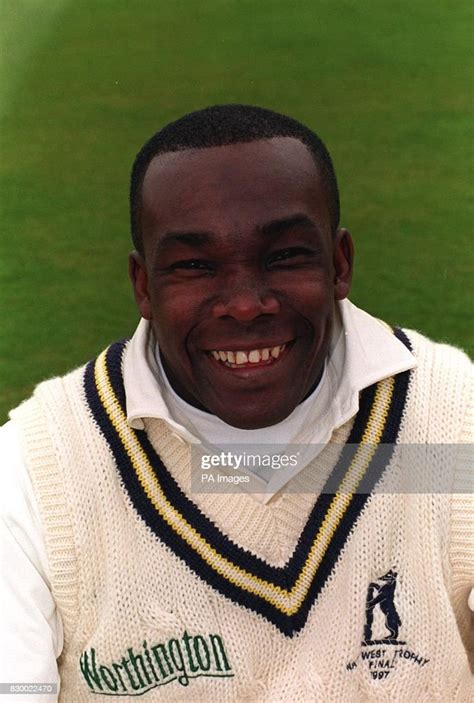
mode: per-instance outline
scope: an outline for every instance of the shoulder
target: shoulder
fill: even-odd
[[[473,371],[473,363],[465,351],[448,344],[434,341],[415,331],[407,329],[403,331],[408,339],[412,348],[412,352],[417,360],[417,366],[413,374],[414,381],[424,385],[431,390],[430,394],[434,397],[437,393],[446,394],[454,394],[458,401],[467,402],[472,391]]]
[[[464,350],[443,342],[435,341],[430,339],[419,332],[414,330],[401,328],[407,337],[412,347],[413,353],[424,362],[428,361],[434,364],[438,367],[458,369],[462,372],[472,373],[472,361]]]
[[[36,437],[57,436],[61,435],[61,439],[67,438],[68,432],[73,432],[74,428],[81,427],[91,421],[95,424],[95,417],[90,403],[92,391],[96,396],[98,379],[102,379],[101,389],[106,395],[110,389],[110,370],[114,370],[116,378],[120,378],[120,385],[124,394],[122,379],[125,351],[129,340],[121,340],[108,345],[97,357],[61,376],[45,380],[37,385],[32,396],[11,411],[9,415],[22,437],[28,437],[34,446]]]
[[[36,386],[32,395],[15,408],[10,411],[9,416],[16,425],[22,425],[38,413],[45,415],[65,412],[74,402],[74,397],[80,397],[83,393],[85,373],[89,364],[86,363],[61,376],[54,377],[41,382]]]
[[[14,426],[19,445],[32,480],[42,467],[55,465],[59,447],[70,447],[78,427],[87,424],[87,408],[85,400],[84,380],[87,364],[73,370],[62,376],[49,379],[38,384],[32,395],[9,413],[11,421]]]
[[[448,344],[434,341],[414,330],[403,329],[417,363],[416,367],[411,370],[408,388],[408,402],[405,420],[410,430],[410,436],[415,433],[416,439],[409,440],[418,442],[453,443],[472,442],[473,382],[473,365],[468,355],[462,350]]]

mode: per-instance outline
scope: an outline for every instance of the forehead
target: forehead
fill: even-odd
[[[313,156],[302,142],[293,138],[273,138],[273,139],[201,149],[191,149],[163,154],[153,159],[145,176],[142,189],[142,222],[145,241],[150,235],[159,236],[160,231],[177,230],[202,230],[219,232],[231,227],[247,228],[256,227],[272,220],[301,212],[317,220],[321,229],[330,229],[330,219],[325,195]]]

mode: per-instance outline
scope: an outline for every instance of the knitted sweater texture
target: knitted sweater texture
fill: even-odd
[[[52,578],[52,591],[64,623],[64,648],[59,661],[62,703],[120,700],[217,702],[339,701],[470,701],[472,681],[467,652],[473,646],[467,597],[474,581],[474,503],[468,491],[468,442],[472,442],[473,426],[469,415],[471,364],[461,351],[432,342],[412,331],[405,337],[417,359],[419,366],[362,392],[359,414],[339,429],[318,458],[291,481],[291,485],[265,505],[244,492],[195,494],[190,491],[191,451],[161,420],[147,420],[145,431],[131,430],[126,423],[120,368],[123,346],[115,345],[87,367],[39,385],[33,397],[11,413],[23,436],[27,465],[40,506]],[[451,490],[422,492],[422,472],[415,464],[408,470],[390,449],[376,462],[373,448],[393,445],[432,445],[428,470]]]

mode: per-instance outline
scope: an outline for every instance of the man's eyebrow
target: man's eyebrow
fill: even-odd
[[[190,246],[201,247],[210,242],[214,236],[210,233],[205,231],[172,231],[161,234],[156,243],[155,252],[176,244],[182,244]],[[300,226],[310,227],[319,231],[318,225],[306,215],[300,213],[266,223],[257,227],[257,232],[267,236],[275,236],[293,227]]]
[[[210,241],[211,235],[207,232],[177,231],[173,231],[171,232],[166,232],[159,237],[156,245],[156,249],[160,249],[177,243],[192,246],[202,246]]]
[[[313,220],[306,215],[300,213],[280,219],[274,220],[258,227],[258,231],[263,234],[269,236],[277,235],[287,230],[297,226],[311,227],[319,232],[319,227]]]

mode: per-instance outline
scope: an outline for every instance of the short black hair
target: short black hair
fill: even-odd
[[[136,156],[131,173],[130,194],[130,211],[132,239],[136,250],[143,254],[143,246],[141,226],[142,184],[149,165],[153,158],[160,154],[194,148],[205,148],[282,137],[293,137],[305,144],[313,156],[326,191],[333,234],[339,226],[340,210],[338,186],[330,154],[321,139],[310,129],[295,119],[262,107],[237,104],[223,104],[208,107],[188,114],[166,125],[146,142]]]

